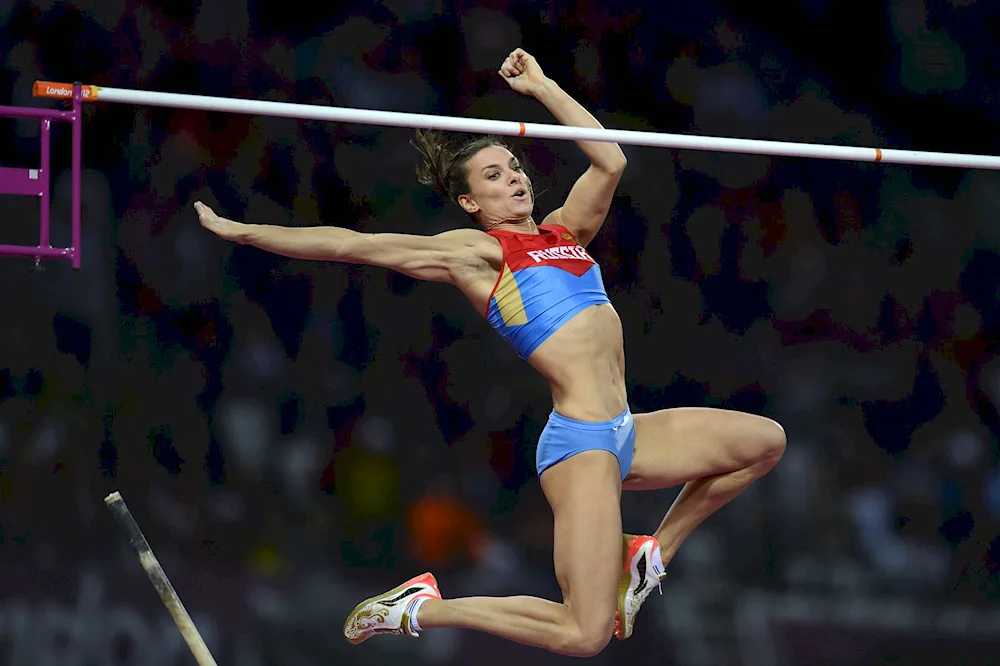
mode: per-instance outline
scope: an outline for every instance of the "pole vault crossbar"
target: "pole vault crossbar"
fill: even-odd
[[[373,125],[562,140],[585,140],[674,149],[710,151],[893,164],[1000,170],[1000,157],[992,156],[787,142],[697,136],[641,131],[572,127],[559,125],[442,116],[315,105],[134,90],[84,85],[82,92],[83,100],[269,116]],[[69,98],[72,94],[72,85],[39,81],[34,85],[34,96],[49,98]]]

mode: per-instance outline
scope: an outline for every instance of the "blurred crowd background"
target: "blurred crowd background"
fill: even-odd
[[[358,600],[426,570],[435,571],[445,596],[528,593],[558,599],[551,563],[551,515],[534,476],[534,445],[552,405],[545,386],[455,290],[370,268],[297,261],[222,242],[199,227],[192,203],[202,199],[222,215],[245,222],[431,234],[468,223],[460,211],[416,183],[410,130],[99,104],[84,108],[83,268],[3,257],[0,269],[0,664],[183,664],[191,660],[101,499],[119,489],[221,661],[236,664],[382,664],[397,659],[430,664],[556,664],[567,660],[463,631],[426,632],[418,641],[385,638],[353,649],[340,638],[341,623]],[[633,410],[704,404],[768,415],[784,424],[790,444],[777,469],[693,534],[643,611],[632,641],[610,645],[597,664],[864,664],[932,655],[935,663],[993,663],[1000,618],[988,605],[998,597],[1000,557],[1000,344],[1000,180],[991,173],[624,147],[630,163],[605,226],[590,248],[623,321]],[[542,105],[511,92],[495,72],[509,51],[520,45],[608,127],[721,136],[997,154],[1000,5],[982,0],[667,2],[385,0],[294,5],[264,0],[162,3],[127,0],[0,0],[0,104],[57,107],[30,95],[35,80],[461,116],[553,122]],[[539,218],[557,205],[587,164],[572,143],[514,140],[535,182]],[[54,245],[69,244],[69,130],[58,126],[53,140]],[[0,119],[0,164],[38,166],[38,121]],[[1,197],[0,242],[37,244],[38,201]],[[624,496],[625,529],[646,534],[656,527],[677,490]]]

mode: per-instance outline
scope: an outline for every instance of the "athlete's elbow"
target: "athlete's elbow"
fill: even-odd
[[[627,165],[627,159],[625,155],[622,151],[620,147],[618,147],[618,159],[615,164],[616,172],[620,173],[624,171]]]
[[[610,175],[619,176],[623,173],[627,165],[627,159],[619,147],[615,146],[617,154],[603,160],[601,164],[595,165],[602,171]]]
[[[319,246],[327,260],[345,263],[360,264],[369,263],[371,256],[375,254],[373,244],[373,234],[360,233],[338,228],[329,228],[328,233],[318,240]]]

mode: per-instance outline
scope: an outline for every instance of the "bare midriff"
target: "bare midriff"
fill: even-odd
[[[527,361],[546,379],[552,394],[554,411],[564,417],[591,422],[609,421],[623,413],[628,407],[624,375],[625,366],[621,320],[611,303],[589,306],[576,314],[533,351]],[[491,295],[498,279],[503,261],[502,247],[496,239],[484,234],[484,244],[477,253],[483,263],[471,267],[456,283],[481,312],[485,312]]]
[[[621,322],[612,304],[600,304],[584,309],[567,322],[532,353],[527,361],[546,378],[552,392],[554,410],[562,416],[583,421],[598,422],[611,420],[626,410],[628,406],[624,375],[623,335]]]

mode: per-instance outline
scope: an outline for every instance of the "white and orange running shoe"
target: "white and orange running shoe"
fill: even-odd
[[[655,585],[662,595],[661,582],[665,575],[658,556],[654,558],[652,554],[660,548],[658,540],[651,536],[643,536],[623,535],[625,550],[624,562],[618,590],[618,606],[615,617],[614,632],[615,637],[622,640],[629,638],[632,634],[636,615]]]
[[[410,627],[410,614],[413,603],[418,599],[425,598],[442,599],[436,579],[431,573],[424,573],[383,594],[367,599],[356,606],[345,622],[343,633],[349,642],[356,645],[377,634],[404,635],[415,637],[419,634]]]

